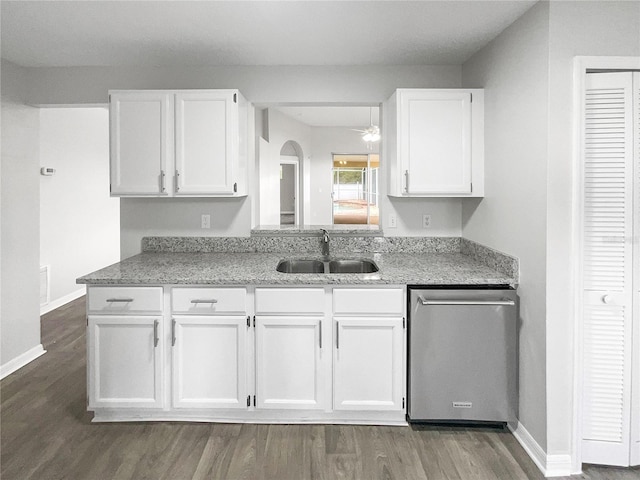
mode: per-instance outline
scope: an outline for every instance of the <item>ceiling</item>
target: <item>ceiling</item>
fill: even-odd
[[[494,38],[536,2],[532,0],[348,1],[108,1],[90,0],[64,1],[21,1],[1,0],[1,57],[20,65],[30,67],[101,66],[193,66],[250,65],[459,65]]]

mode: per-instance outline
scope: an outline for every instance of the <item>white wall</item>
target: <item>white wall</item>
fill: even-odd
[[[141,253],[141,239],[145,236],[248,236],[250,231],[249,227],[251,206],[247,196],[240,198],[120,198],[120,254],[122,259]],[[201,229],[201,214],[210,214],[211,229]]]
[[[109,197],[109,153],[108,110],[104,108],[48,108],[40,110],[40,166],[56,168],[55,176],[40,176],[40,265],[48,265],[50,270],[50,302],[42,311],[47,311],[83,294],[86,288],[76,284],[75,278],[118,261],[120,257],[119,240],[119,199]]]
[[[1,278],[0,311],[0,377],[34,358],[43,352],[40,337],[39,291],[39,199],[38,154],[39,118],[38,109],[24,105],[23,87],[26,81],[26,73],[24,69],[3,60],[1,66],[1,151],[0,214],[1,224],[0,247]]]
[[[302,217],[306,224],[313,214],[309,200],[310,182],[309,175],[310,169],[309,165],[311,146],[311,128],[307,125],[300,122],[274,109],[267,109],[268,125],[266,134],[268,138],[268,145],[260,155],[259,163],[260,207],[260,218],[259,225],[280,225],[280,159],[282,147],[289,141],[295,142],[301,149],[302,161],[299,166],[303,180],[302,184],[303,206]]]
[[[571,453],[572,414],[574,406],[572,400],[573,376],[573,292],[566,288],[572,284],[572,264],[568,260],[575,254],[572,250],[573,152],[572,122],[573,108],[573,58],[577,55],[600,56],[640,56],[640,2],[609,1],[589,2],[555,1],[550,3],[549,46],[549,146],[547,190],[547,384],[547,398],[548,450],[550,454],[567,455]]]
[[[542,448],[546,448],[547,440],[545,367],[546,317],[545,301],[546,261],[548,77],[548,15],[549,3],[543,2],[535,6],[464,64],[462,76],[464,86],[485,88],[485,198],[481,201],[471,199],[463,201],[462,216],[462,233],[465,237],[518,257],[520,261],[519,390],[519,420]]]

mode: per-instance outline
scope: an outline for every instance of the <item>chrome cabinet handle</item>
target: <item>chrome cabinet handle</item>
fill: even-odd
[[[107,304],[108,303],[127,303],[132,302],[135,300],[132,298],[110,298],[106,299]]]
[[[158,346],[159,339],[158,334],[158,330],[159,322],[158,320],[154,320],[154,348]]]
[[[177,169],[175,170],[174,183],[175,191],[178,192],[179,190],[179,172]]]
[[[405,170],[404,174],[405,178],[405,187],[404,189],[405,193],[408,193],[409,181],[409,174],[408,170]]]
[[[319,323],[319,348],[322,349],[322,320],[320,320]]]
[[[174,319],[172,319],[172,346],[175,346],[176,340],[176,320]]]
[[[429,300],[419,297],[419,301],[420,301],[422,305],[468,305],[491,306],[514,306],[515,302],[512,300],[489,300],[485,301],[481,300]]]
[[[165,192],[166,191],[165,184],[165,174],[164,170],[161,170],[160,180],[161,192]]]
[[[206,303],[214,304],[218,302],[217,299],[193,299],[195,300],[191,300],[192,305],[193,304]]]
[[[339,349],[339,321],[336,321],[336,349]]]

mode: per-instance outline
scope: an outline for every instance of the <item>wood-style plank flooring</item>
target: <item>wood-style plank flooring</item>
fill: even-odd
[[[485,429],[308,425],[201,424],[172,422],[140,423],[92,424],[90,414],[86,412],[85,353],[85,302],[84,297],[42,317],[43,344],[48,353],[0,382],[1,412],[1,480],[28,479],[100,480],[105,479],[220,479],[328,480],[341,479],[385,480],[436,479],[542,479],[542,475],[510,433]],[[640,470],[590,467],[583,475],[571,478],[640,480]]]

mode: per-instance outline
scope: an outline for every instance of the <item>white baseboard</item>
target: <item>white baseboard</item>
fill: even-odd
[[[43,315],[60,307],[82,296],[86,293],[86,289],[87,288],[83,287],[69,294],[48,303],[40,307],[40,315]]]
[[[570,476],[572,469],[571,455],[548,455],[519,421],[516,429],[510,428],[514,436],[544,475],[546,477]]]
[[[0,379],[2,379],[16,371],[47,352],[41,344],[38,345],[0,366]]]
[[[547,455],[547,468],[545,474],[546,477],[560,477],[569,476],[575,473],[572,467],[572,460],[570,454],[561,454],[559,455]]]

